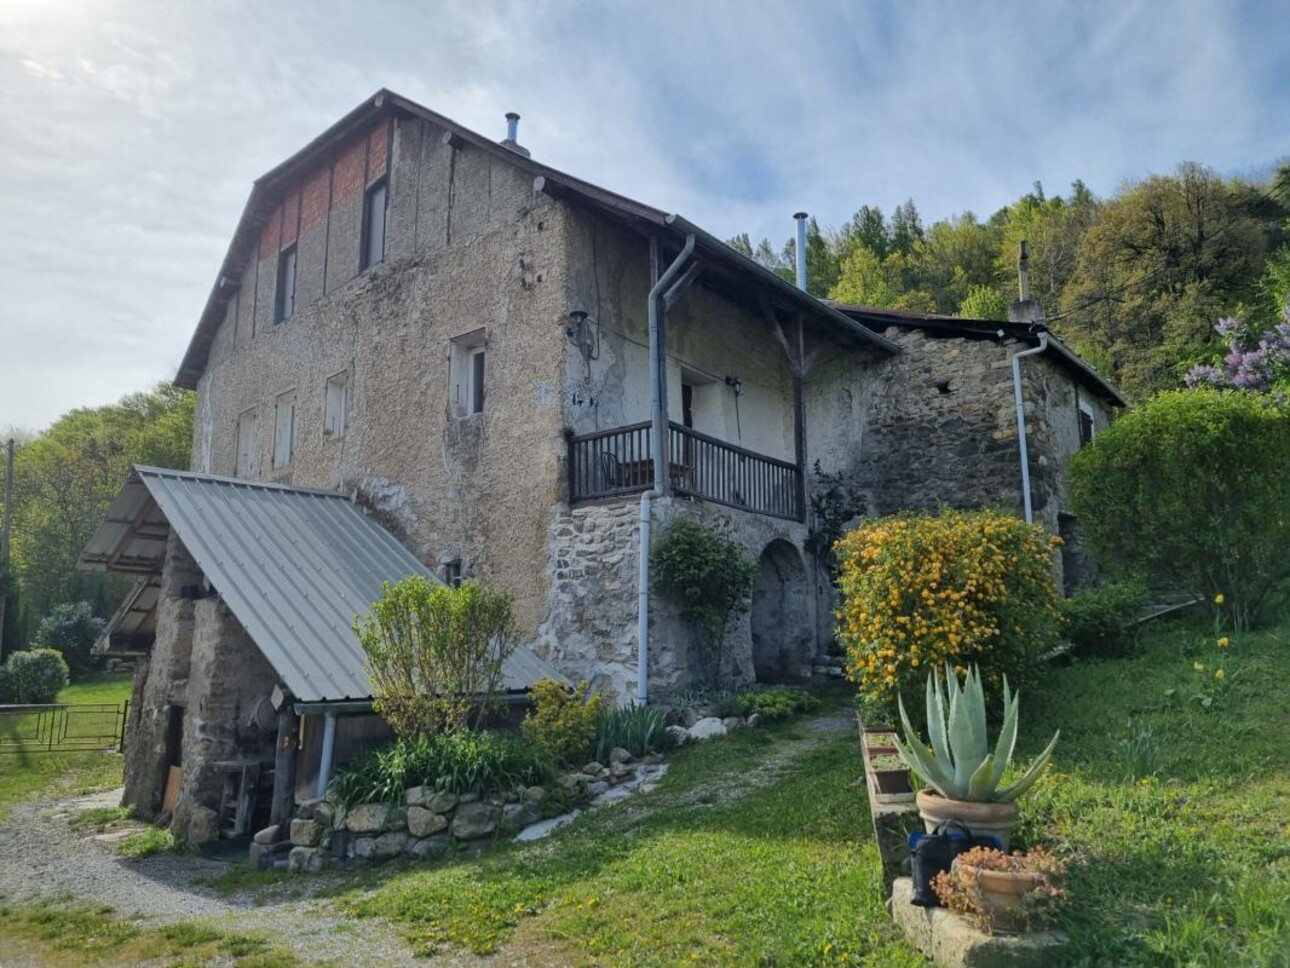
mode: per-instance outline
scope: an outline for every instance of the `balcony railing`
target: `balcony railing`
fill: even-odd
[[[733,507],[792,520],[804,520],[801,469],[794,464],[754,452],[670,422],[669,427],[669,473],[672,492]],[[654,476],[651,425],[648,421],[603,431],[569,437],[569,487],[571,502],[609,498],[643,491],[652,486]]]

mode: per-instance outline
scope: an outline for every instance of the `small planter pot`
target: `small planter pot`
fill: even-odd
[[[959,820],[973,835],[997,837],[1005,853],[1009,847],[1011,831],[1017,819],[1017,807],[1015,802],[987,803],[946,799],[928,788],[918,792],[916,802],[928,833],[933,833],[940,824],[950,820]]]
[[[882,732],[868,732],[863,734],[863,741],[866,749],[872,749],[877,747],[894,750],[894,746],[895,734],[889,730]]]
[[[1002,933],[1016,933],[1026,931],[1029,926],[1024,905],[1025,898],[1044,884],[1044,875],[1027,871],[1003,871],[989,870],[962,863],[960,857],[953,861],[953,869],[962,886],[975,894],[984,916],[993,930]]]
[[[910,778],[910,771],[906,768],[900,769],[874,769],[873,774],[877,792],[885,796],[903,796],[907,797],[913,793]]]

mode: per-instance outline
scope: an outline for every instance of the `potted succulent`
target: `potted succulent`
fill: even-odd
[[[1015,783],[1001,788],[1002,777],[1012,758],[1018,728],[1018,695],[1011,692],[1004,677],[1004,721],[993,753],[987,742],[985,702],[978,668],[969,671],[962,685],[947,663],[944,690],[933,673],[928,676],[926,693],[927,717],[930,746],[923,744],[911,724],[901,699],[898,704],[905,737],[893,739],[904,761],[930,785],[915,798],[929,834],[945,821],[958,819],[974,834],[995,836],[1006,851],[1017,814],[1016,799],[1038,779],[1057,741],[1058,733]]]
[[[1010,855],[989,848],[977,847],[969,850],[955,858],[950,870],[937,875],[932,881],[933,889],[947,908],[966,917],[981,929],[993,932],[1016,932],[1029,930],[1042,924],[1065,896],[1064,883],[1065,865],[1051,854],[1041,849]]]

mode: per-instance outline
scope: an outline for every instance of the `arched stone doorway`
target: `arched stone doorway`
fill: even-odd
[[[759,561],[759,573],[753,588],[750,617],[754,671],[757,682],[799,682],[808,676],[812,642],[809,608],[809,586],[801,555],[793,545],[783,539],[775,539],[762,551]]]

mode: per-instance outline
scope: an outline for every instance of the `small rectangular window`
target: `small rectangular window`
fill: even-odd
[[[237,450],[235,462],[235,476],[245,478],[251,478],[254,474],[253,462],[256,426],[256,414],[253,409],[244,413],[238,418],[237,431]]]
[[[459,587],[462,581],[462,571],[460,558],[443,564],[442,569],[443,582],[452,587]]]
[[[364,270],[383,261],[385,253],[386,218],[388,194],[388,183],[384,180],[367,189],[364,199],[362,245],[360,271]]]
[[[324,407],[324,435],[335,438],[342,437],[345,432],[347,409],[347,373],[341,373],[329,378],[326,384]]]
[[[1094,411],[1090,404],[1081,399],[1078,403],[1079,443],[1081,448],[1091,443],[1095,434]]]
[[[452,340],[451,346],[450,371],[451,399],[450,403],[453,416],[460,418],[483,412],[485,401],[486,352],[484,331],[480,330]]]
[[[274,454],[273,468],[278,469],[290,466],[293,457],[295,410],[296,396],[294,391],[279,396],[276,406]]]
[[[279,323],[289,318],[294,314],[296,286],[297,248],[293,245],[279,255],[275,312],[275,322]]]

